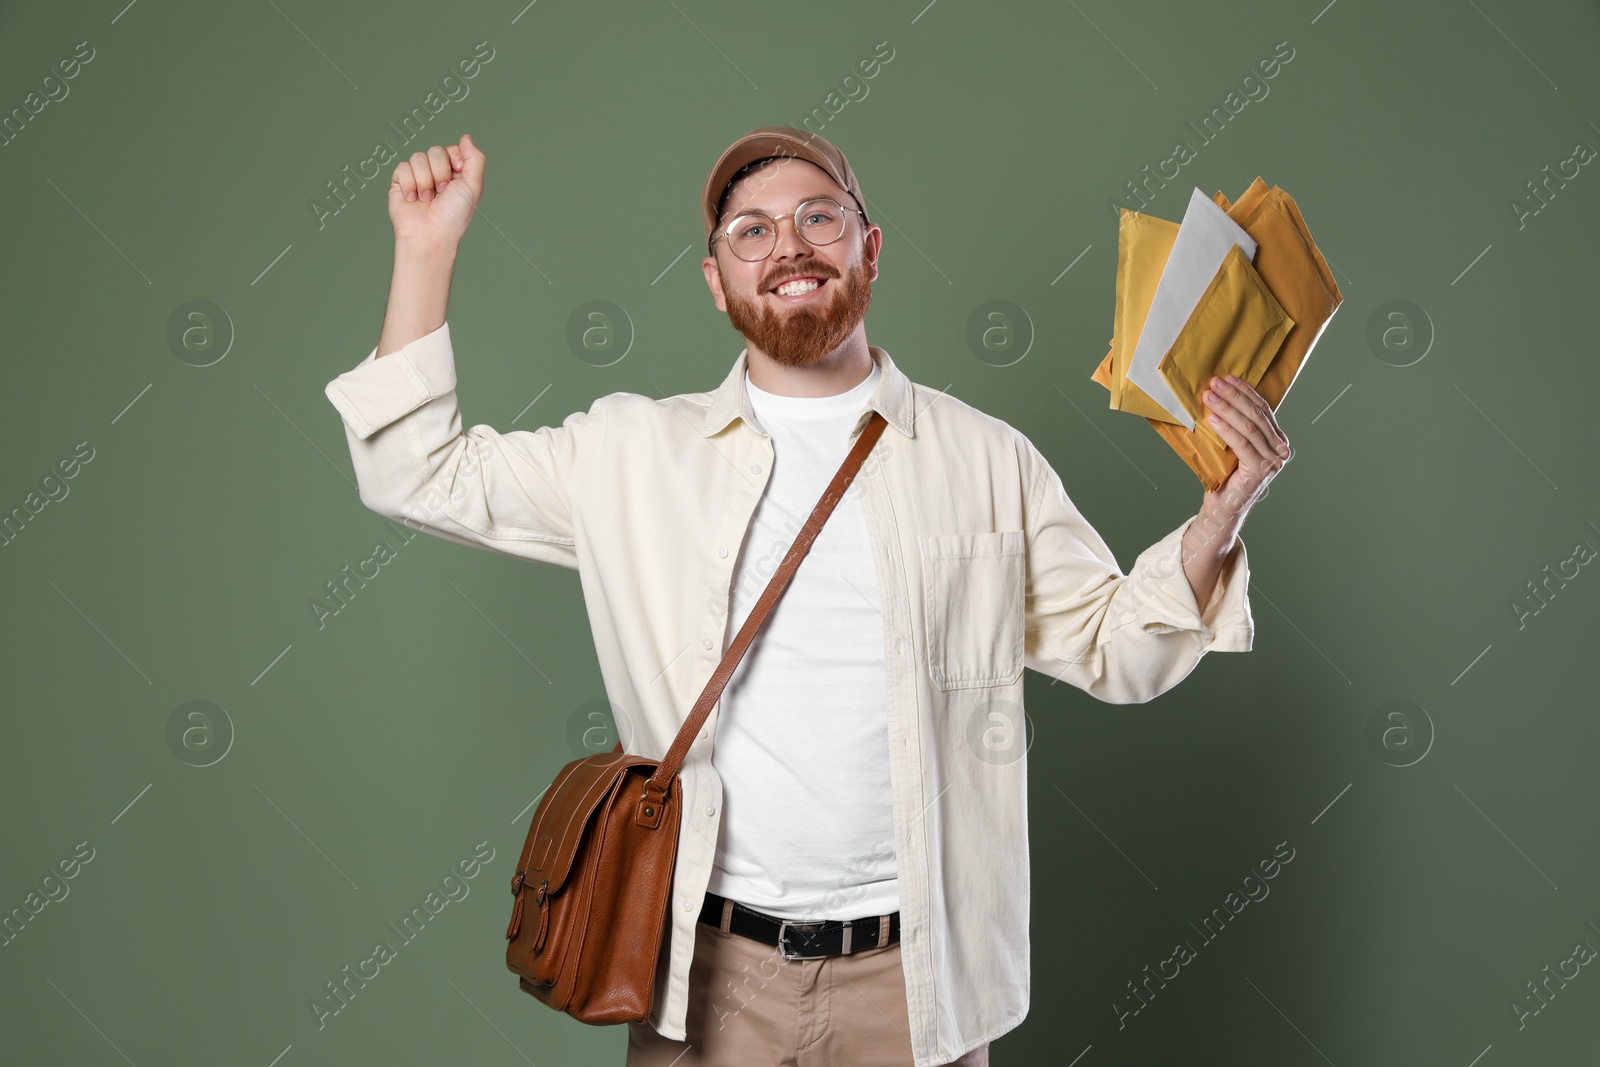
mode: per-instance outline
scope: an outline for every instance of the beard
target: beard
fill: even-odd
[[[776,309],[766,302],[765,293],[750,299],[729,289],[724,289],[731,325],[754,347],[782,366],[807,367],[819,364],[854,332],[864,319],[870,303],[871,284],[864,261],[849,269],[842,278],[832,273],[832,267],[817,263],[810,271],[827,281],[823,288],[830,290],[822,299]]]

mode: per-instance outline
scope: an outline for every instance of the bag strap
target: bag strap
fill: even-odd
[[[788,552],[725,654],[656,770],[644,785],[647,790],[654,788],[664,797],[669,783],[677,773],[695,737],[760,627],[784,590],[839,500],[851,483],[866,457],[888,424],[882,415],[874,410],[871,418],[858,436],[844,462],[826,489]]]

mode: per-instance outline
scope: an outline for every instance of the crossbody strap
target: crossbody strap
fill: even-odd
[[[830,514],[849,486],[887,424],[882,415],[874,411],[836,474],[826,489],[783,560],[720,662],[666,754],[645,786],[665,795],[668,784],[677,773],[695,737],[760,627],[784,590]]]

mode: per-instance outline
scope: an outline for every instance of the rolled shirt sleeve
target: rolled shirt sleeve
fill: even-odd
[[[1253,643],[1253,624],[1247,597],[1249,570],[1243,538],[1238,538],[1202,611],[1182,566],[1182,539],[1198,516],[1193,516],[1140,554],[1132,568],[1124,575],[1111,551],[1067,495],[1057,473],[1033,449],[1034,487],[1027,509],[1027,570],[1024,657],[1026,667],[1073,684],[1106,703],[1142,703],[1162,694],[1188,675],[1207,651],[1249,651]]]
[[[571,495],[590,441],[603,430],[604,396],[587,411],[570,414],[561,425],[502,433],[484,424],[463,430],[456,395],[456,373],[448,323],[380,359],[375,348],[358,365],[328,382],[324,392],[343,420],[362,503],[373,511],[445,540],[571,569],[577,569]]]

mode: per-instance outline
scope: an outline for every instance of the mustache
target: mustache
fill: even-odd
[[[841,276],[830,268],[826,269],[802,269],[790,271],[773,277],[764,283],[763,291],[771,291],[789,280],[799,277],[817,277],[826,280],[836,279]]]

